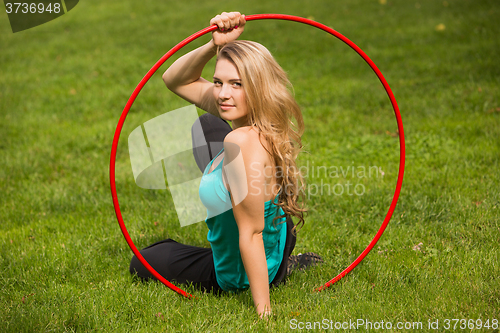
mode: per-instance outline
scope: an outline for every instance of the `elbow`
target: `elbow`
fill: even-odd
[[[240,232],[239,241],[240,251],[245,251],[245,249],[247,249],[251,251],[255,248],[256,245],[263,244],[263,242],[262,231],[258,232],[259,231],[255,231],[253,232],[243,233],[242,235]]]
[[[169,75],[168,70],[167,71],[166,70],[162,76],[162,78],[167,88],[172,91],[175,89],[175,86],[172,79],[171,75]]]
[[[162,78],[165,84],[168,89],[175,93],[178,89],[179,85],[179,82],[174,72],[171,68],[169,68],[163,73]]]

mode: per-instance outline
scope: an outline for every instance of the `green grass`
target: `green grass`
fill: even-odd
[[[493,0],[419,1],[388,0],[385,5],[375,0],[336,2],[323,0],[297,1],[208,2],[104,1],[82,1],[71,12],[43,26],[12,34],[6,14],[0,14],[0,309],[1,332],[117,331],[216,332],[289,332],[292,318],[300,322],[366,320],[374,322],[422,322],[425,332],[429,321],[439,320],[441,332],[446,318],[490,320],[490,332],[492,319],[500,320],[500,104],[499,25],[500,5]],[[214,297],[186,287],[197,299],[185,300],[160,283],[138,283],[127,273],[131,253],[117,224],[109,188],[109,157],[113,135],[120,115],[132,91],[151,66],[176,43],[207,25],[212,16],[224,10],[238,10],[245,14],[280,13],[309,17],[336,29],[361,47],[382,71],[397,99],[405,127],[406,159],[405,178],[397,208],[382,238],[357,269],[323,293],[312,291],[342,271],[364,250],[382,223],[394,194],[399,160],[397,125],[388,98],[373,72],[352,49],[322,31],[291,22],[261,21],[249,22],[243,37],[266,44],[289,74],[306,121],[305,151],[299,162],[315,171],[314,167],[377,167],[385,173],[365,177],[349,174],[308,174],[310,211],[294,252],[316,251],[326,259],[324,265],[290,277],[286,285],[272,291],[271,300],[275,316],[265,323],[256,318],[250,292]],[[125,223],[137,248],[168,237],[193,245],[208,246],[203,222],[181,229],[168,191],[146,191],[134,185],[126,143],[129,132],[147,120],[187,104],[165,89],[159,75],[175,60],[170,58],[145,87],[129,113],[120,138],[116,167],[117,191]],[[348,184],[363,184],[363,195],[327,194],[328,186],[346,189]],[[173,58],[207,41],[208,36],[188,46]],[[404,331],[394,327],[385,331]]]

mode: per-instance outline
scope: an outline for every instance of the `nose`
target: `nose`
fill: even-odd
[[[222,100],[226,100],[230,98],[230,87],[227,86],[229,85],[222,84],[222,85],[219,92],[219,98]]]

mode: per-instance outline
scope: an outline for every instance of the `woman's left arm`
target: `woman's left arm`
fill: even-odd
[[[264,213],[265,193],[264,188],[265,176],[264,172],[265,158],[262,153],[262,149],[256,145],[261,143],[248,137],[250,134],[236,130],[227,135],[224,141],[224,168],[227,181],[230,190],[234,216],[239,229],[239,247],[242,259],[249,282],[252,295],[257,312],[261,318],[271,313],[268,270],[262,234],[264,227]]]

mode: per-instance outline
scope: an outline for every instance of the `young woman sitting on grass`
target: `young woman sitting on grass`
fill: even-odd
[[[323,260],[313,253],[291,256],[295,243],[295,228],[290,216],[296,217],[299,224],[304,224],[304,210],[299,203],[303,181],[295,161],[301,147],[301,137],[304,126],[300,108],[288,89],[290,84],[285,73],[265,47],[253,41],[237,41],[245,27],[245,17],[238,12],[217,14],[209,23],[218,26],[208,43],[181,57],[168,68],[162,77],[168,88],[182,98],[208,112],[199,118],[199,126],[193,126],[193,154],[203,174],[200,187],[200,197],[208,212],[206,223],[209,229],[207,237],[212,248],[202,248],[181,244],[169,239],[154,244],[140,251],[151,266],[169,281],[191,284],[212,292],[245,290],[250,287],[256,310],[261,318],[271,313],[269,288],[284,282],[286,276],[296,267],[306,267]],[[202,70],[210,59],[217,54],[215,71],[212,83],[200,77]],[[130,268],[131,273],[145,279],[153,278],[134,255]],[[207,142],[202,147],[197,142]],[[231,121],[232,127],[226,121]]]

